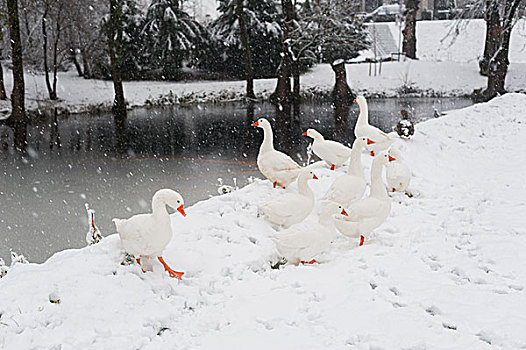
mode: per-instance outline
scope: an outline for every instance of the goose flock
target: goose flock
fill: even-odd
[[[363,245],[366,237],[375,229],[385,222],[391,211],[391,199],[388,193],[397,191],[410,195],[407,191],[411,176],[409,168],[403,163],[400,151],[391,146],[395,140],[377,128],[369,124],[367,101],[362,95],[353,100],[359,104],[360,112],[354,131],[355,140],[351,149],[336,141],[325,139],[322,134],[311,128],[302,134],[313,139],[312,151],[333,170],[350,160],[345,174],[336,178],[322,197],[318,206],[313,192],[308,183],[319,178],[307,167],[301,167],[289,155],[274,148],[272,126],[266,118],[260,118],[251,125],[263,129],[264,135],[257,158],[258,168],[274,187],[285,188],[297,180],[298,192],[289,191],[260,204],[264,219],[278,230],[272,237],[282,263],[299,264],[312,264],[317,262],[316,257],[328,249],[333,238],[339,234],[359,240],[359,246]],[[113,219],[126,252],[134,256],[144,272],[152,269],[151,262],[157,259],[164,267],[171,277],[180,279],[184,273],[172,270],[164,260],[161,254],[172,238],[171,221],[165,205],[171,206],[185,216],[183,196],[170,189],[160,189],[152,198],[152,213],[136,215],[128,219]],[[374,157],[371,168],[369,193],[365,197],[367,185],[361,158],[364,151]],[[314,211],[319,211],[318,222],[312,222],[305,219]],[[382,176],[384,166],[386,170],[386,185]],[[405,137],[411,136],[404,132]]]

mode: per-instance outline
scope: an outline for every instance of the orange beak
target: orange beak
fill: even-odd
[[[367,145],[373,144],[376,142],[374,141],[373,141],[368,138],[367,139]]]
[[[356,103],[358,101],[355,99],[354,98],[353,103]]]
[[[258,127],[259,125],[259,123],[260,122],[256,121],[252,124],[250,125],[253,126]]]
[[[307,136],[307,131],[306,131],[302,133],[303,136]]]
[[[397,111],[399,112],[397,113],[401,115],[402,114],[401,111]]]
[[[393,161],[397,159],[389,155],[389,157],[388,155],[389,161]]]
[[[313,175],[313,179],[316,179],[317,181],[318,177],[314,174]]]
[[[349,216],[348,215],[348,213],[344,210],[346,209],[342,209],[341,215]]]
[[[186,214],[184,210],[184,206],[182,205],[181,205],[177,208],[177,212],[178,210],[185,218],[186,216]]]

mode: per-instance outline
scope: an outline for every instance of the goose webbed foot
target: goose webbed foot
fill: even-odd
[[[136,258],[136,261],[139,266],[141,266],[141,269],[143,273],[147,273],[146,272],[142,267],[141,263],[141,259],[140,258]]]
[[[318,262],[314,259],[310,260],[312,261],[301,261],[301,264],[305,265],[306,264],[313,264]]]
[[[163,265],[165,269],[169,273],[170,277],[174,278],[181,279],[182,275],[184,275],[184,272],[180,272],[172,270],[166,263],[162,257],[161,255],[158,259]]]

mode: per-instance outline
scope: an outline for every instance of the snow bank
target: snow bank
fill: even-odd
[[[446,61],[478,64],[478,60],[484,50],[484,40],[486,33],[486,22],[482,19],[475,19],[473,20],[464,20],[460,22],[454,20],[432,21],[418,21],[416,29],[417,37],[417,56],[420,60],[433,61]],[[509,60],[513,63],[526,63],[526,19],[520,19],[513,29],[510,44]],[[399,28],[397,24],[393,22],[388,24],[394,39],[398,44],[399,32]]]
[[[526,320],[522,315],[526,302],[524,290],[526,283],[526,234],[524,223],[526,188],[523,183],[526,128],[526,95],[509,94],[490,102],[451,112],[445,117],[417,124],[414,139],[396,141],[413,173],[412,188],[415,197],[394,196],[392,212],[386,223],[360,248],[357,242],[341,236],[334,241],[330,251],[318,258],[320,264],[271,270],[268,262],[275,257],[270,237],[275,233],[258,214],[258,205],[280,191],[272,189],[269,182],[259,180],[237,191],[198,203],[187,210],[188,217],[172,216],[174,239],[165,251],[165,260],[175,269],[186,271],[182,281],[170,279],[157,264],[154,272],[143,274],[137,265],[121,266],[122,252],[118,236],[110,235],[94,246],[58,253],[42,264],[16,264],[0,282],[0,347],[8,349],[73,349],[133,349],[186,348],[219,349],[227,348],[390,349],[406,348],[461,349],[517,348],[526,346]],[[321,197],[334,178],[343,173],[344,169],[332,172],[319,162],[311,165],[321,180],[310,182],[317,198]]]

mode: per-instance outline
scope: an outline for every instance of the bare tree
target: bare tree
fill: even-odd
[[[1,2],[0,5],[0,58],[0,62],[3,58],[4,33],[4,28],[6,25],[6,16],[3,2]],[[4,81],[3,69],[0,63],[0,96],[0,100],[6,100],[7,98]]]
[[[25,90],[21,40],[20,35],[18,8],[18,0],[6,0],[9,23],[9,28],[12,54],[13,76],[13,88],[11,98],[12,111],[9,120],[14,129],[14,136],[15,148],[22,151],[26,150],[27,140],[27,119],[25,111]]]
[[[499,4],[497,1],[489,0],[485,0],[485,7],[486,9],[484,18],[486,22],[486,36],[483,56],[482,57],[479,62],[480,74],[486,76],[489,74],[489,63],[491,59],[494,55],[497,49],[502,28],[500,23]]]
[[[402,49],[406,56],[412,59],[416,59],[416,13],[417,15],[419,0],[407,0],[406,4],[405,19],[405,23],[403,31],[403,42]]]
[[[7,98],[4,82],[3,68],[1,64],[0,65],[0,100],[6,100]],[[1,54],[0,56],[1,58]]]
[[[496,40],[493,38],[489,40],[493,41],[497,41],[498,43],[494,54],[489,61],[488,68],[488,82],[487,87],[483,94],[484,99],[488,100],[500,94],[506,93],[505,86],[505,81],[509,64],[509,48],[511,33],[516,21],[515,17],[516,11],[519,5],[523,0],[505,0],[504,9],[500,21],[502,29]],[[495,2],[503,2],[498,0],[491,0]],[[496,35],[499,34],[494,32],[493,30],[492,35]],[[488,21],[488,25],[491,25]]]
[[[64,36],[69,59],[74,63],[78,73],[85,78],[92,78],[94,74],[95,59],[102,57],[107,49],[106,44],[106,37],[102,28],[102,23],[101,19],[107,12],[107,0],[92,0],[88,1],[82,0],[64,0],[65,10],[64,8],[65,16],[68,20],[67,24],[64,27]]]
[[[43,2],[43,13],[41,21],[42,23],[43,49],[43,60],[46,84],[49,95],[51,100],[57,100],[57,91],[56,87],[57,83],[57,73],[59,64],[58,60],[60,35],[62,30],[62,18],[63,2],[55,0],[47,0]],[[53,18],[55,23],[53,36],[54,36],[52,52],[53,68],[53,83],[51,84],[49,76],[48,53],[47,47],[48,43],[47,23],[51,20],[49,15],[52,10],[55,12]],[[56,5],[55,9],[52,5]]]
[[[251,52],[248,35],[246,21],[244,11],[243,0],[236,0],[235,12],[238,19],[239,28],[241,45],[243,53],[244,59],[246,78],[247,83],[246,88],[246,98],[255,98],[253,83],[254,77],[253,69],[252,65]]]
[[[3,68],[1,64],[1,60],[3,57],[3,46],[2,48],[3,42],[3,34],[1,30],[0,31],[0,100],[6,100],[7,98],[5,87],[4,80]]]
[[[121,153],[125,152],[126,140],[125,130],[127,114],[123,88],[121,72],[122,62],[123,28],[122,19],[122,8],[120,0],[110,0],[110,8],[109,27],[108,40],[112,71],[112,78],[114,86],[115,94],[112,110],[116,127],[116,132],[117,150]]]
[[[291,92],[291,85],[290,81],[291,73],[291,58],[289,46],[293,25],[294,11],[292,0],[281,0],[283,21],[282,24],[282,30],[283,34],[282,39],[282,43],[281,62],[277,74],[277,85],[274,94],[274,99],[278,104],[290,102]]]

